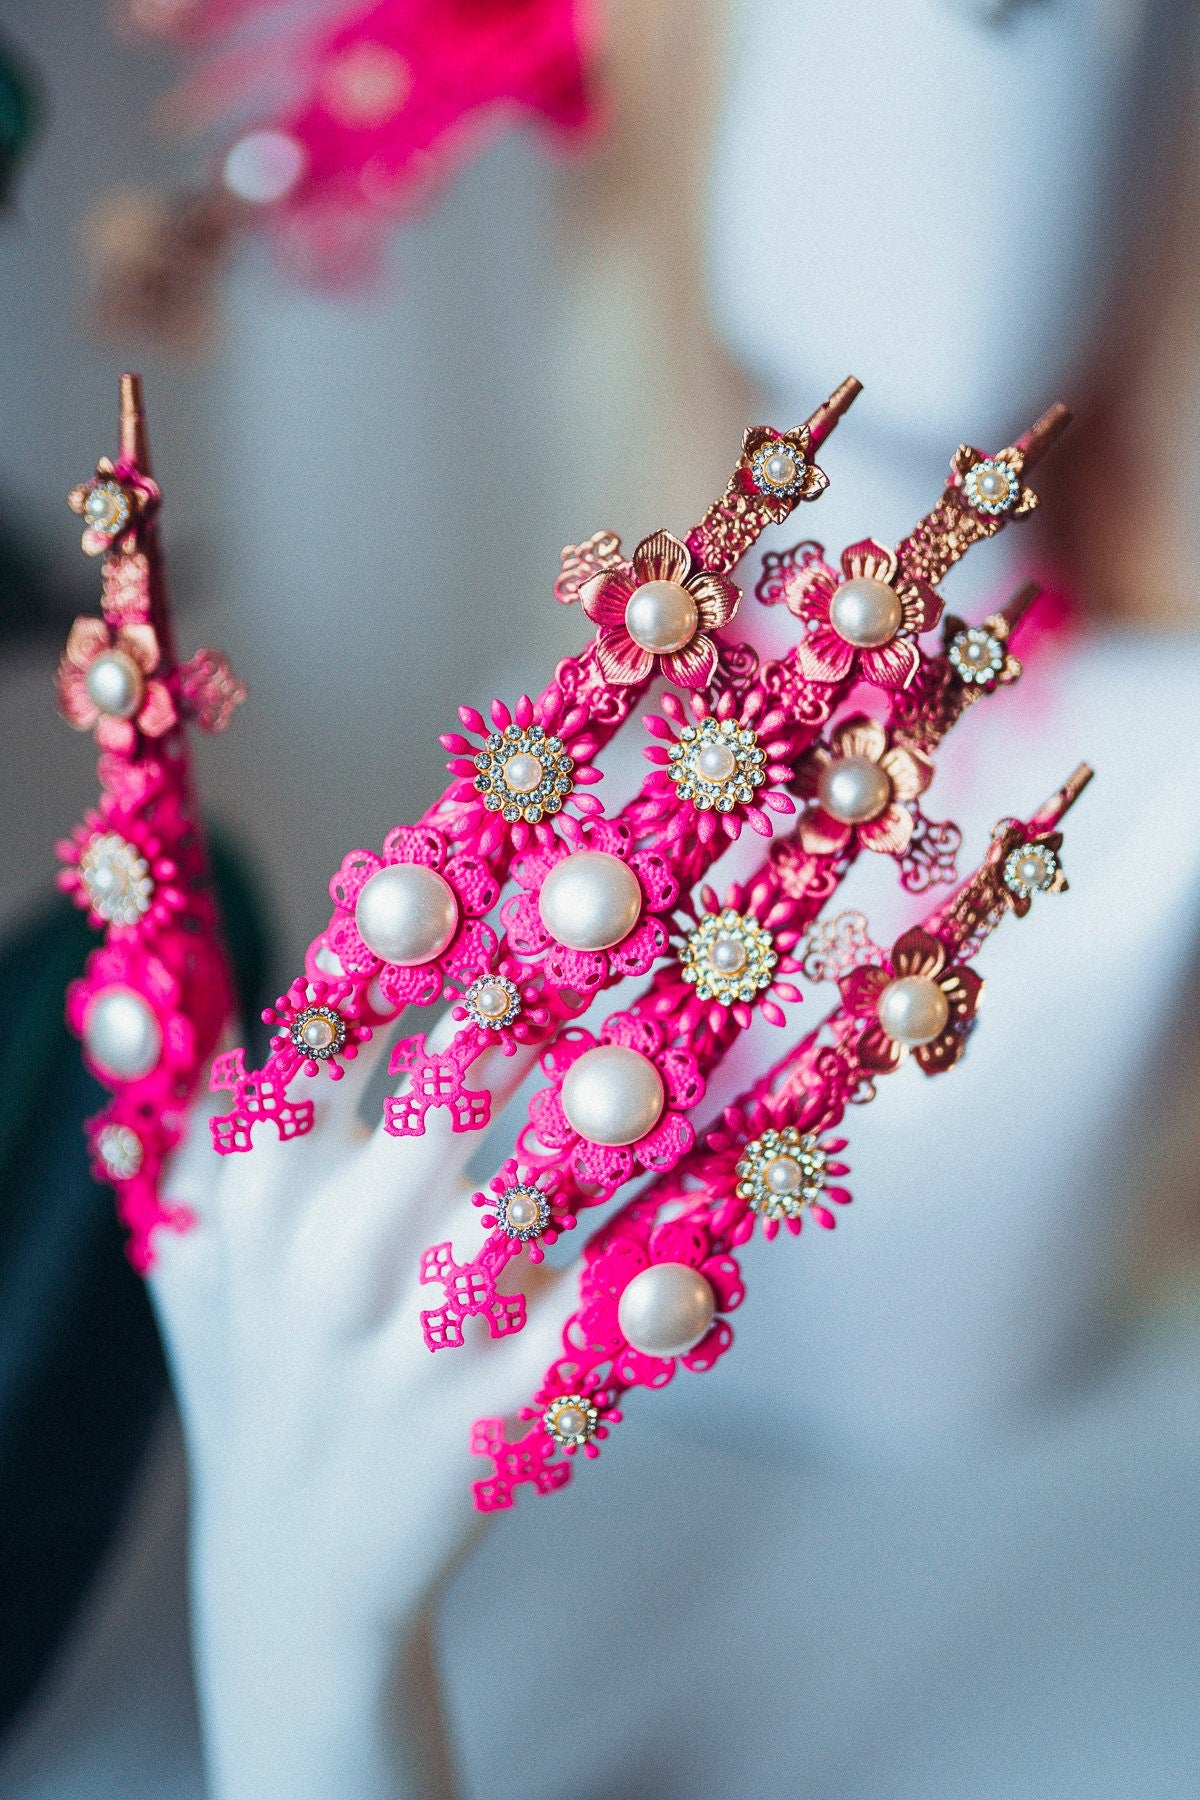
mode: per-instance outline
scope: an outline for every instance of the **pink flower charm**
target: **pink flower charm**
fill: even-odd
[[[896,690],[909,686],[920,664],[916,636],[935,627],[942,613],[942,601],[930,583],[897,579],[897,554],[869,538],[844,550],[839,574],[817,555],[793,565],[765,598],[783,598],[790,612],[809,628],[795,649],[800,670],[807,679],[824,684],[840,683],[854,673],[876,686]]]
[[[678,1363],[695,1372],[710,1369],[732,1342],[732,1328],[720,1315],[737,1307],[745,1295],[738,1265],[733,1256],[715,1252],[709,1230],[700,1216],[687,1216],[651,1227],[637,1215],[622,1215],[586,1249],[581,1282],[581,1306],[574,1335],[595,1360],[612,1359],[612,1378],[625,1385],[660,1388],[673,1378]],[[679,1354],[655,1354],[630,1343],[622,1327],[620,1312],[622,1297],[631,1284],[649,1270],[668,1266],[694,1270],[712,1292],[712,1323],[691,1349]]]
[[[161,930],[186,904],[187,895],[177,882],[178,866],[165,851],[162,839],[133,811],[112,802],[101,811],[90,811],[69,839],[59,842],[56,852],[64,865],[57,878],[57,886],[89,913],[90,924],[115,933]],[[178,810],[173,808],[168,840],[177,841],[183,829]]]
[[[189,1018],[182,1009],[180,985],[165,963],[134,939],[107,942],[89,956],[83,976],[68,987],[65,1014],[69,1028],[82,1039],[84,1059],[90,1069],[109,1087],[159,1095],[158,1116],[186,1100],[194,1071],[196,1038],[208,1028],[209,1020]]]
[[[791,814],[796,810],[783,785],[792,779],[791,754],[795,737],[787,711],[757,686],[742,698],[727,689],[712,704],[703,692],[691,695],[687,707],[678,696],[667,691],[661,701],[664,719],[651,714],[645,721],[646,728],[658,741],[642,753],[656,768],[645,784],[645,792],[673,805],[666,833],[668,843],[694,834],[700,843],[709,844],[719,831],[732,841],[740,835],[743,819],[761,836],[770,836],[772,828],[766,813]]]
[[[615,978],[646,973],[668,946],[668,929],[664,917],[678,898],[679,886],[665,857],[653,850],[633,851],[630,831],[624,824],[598,819],[585,826],[582,851],[572,851],[559,840],[522,856],[512,872],[524,892],[507,900],[501,910],[510,948],[520,957],[540,960],[551,983],[559,988],[586,996]],[[629,892],[632,922],[624,935],[604,949],[577,948],[561,940],[571,932],[570,905],[560,892],[567,858],[599,854],[606,864],[615,858],[629,869],[641,894],[640,907],[632,883]],[[610,871],[601,866],[594,871],[598,882],[606,882]],[[583,876],[583,863],[570,864],[570,874]],[[618,908],[622,903],[620,894],[609,897]]]
[[[345,980],[331,982],[298,978],[273,1007],[263,1010],[263,1021],[279,1028],[271,1037],[275,1075],[285,1084],[299,1071],[312,1078],[325,1066],[332,1080],[339,1080],[344,1072],[342,1063],[356,1058],[360,1044],[371,1039],[371,1026],[358,1023],[359,1005],[355,984]]]
[[[161,492],[155,482],[124,460],[115,465],[107,458],[101,458],[94,477],[74,488],[68,495],[68,505],[86,521],[81,543],[85,553],[93,556],[105,553],[128,537],[131,546],[136,528],[147,519],[159,502]]]
[[[579,588],[585,614],[600,627],[596,642],[597,660],[606,679],[618,685],[634,685],[650,678],[658,658],[667,677],[686,688],[701,688],[710,681],[716,667],[717,649],[709,633],[733,620],[741,600],[740,590],[728,578],[703,570],[695,571],[688,547],[667,531],[659,531],[640,542],[631,561],[594,576]]]
[[[797,773],[797,789],[803,796],[816,802],[802,816],[798,832],[804,849],[813,854],[834,855],[857,842],[862,849],[899,856],[907,848],[916,824],[910,804],[927,788],[934,772],[932,763],[917,750],[891,741],[884,725],[859,714],[834,728],[828,748],[818,745],[809,753]]]
[[[132,623],[113,631],[100,619],[79,616],[73,624],[57,677],[60,712],[77,731],[95,729],[97,741],[104,749],[126,754],[134,749],[139,731],[151,738],[160,737],[177,722],[176,708],[164,680],[152,678],[161,661],[157,635],[148,623]]]
[[[563,1210],[556,1193],[554,1177],[551,1172],[532,1173],[524,1171],[516,1159],[509,1159],[488,1185],[489,1191],[474,1193],[471,1203],[485,1209],[480,1222],[487,1228],[498,1230],[507,1238],[525,1248],[531,1262],[540,1262],[544,1257],[544,1246],[554,1244],[561,1232],[572,1229],[576,1222],[574,1215]]]
[[[691,928],[686,930],[680,952],[680,974],[692,991],[676,1015],[677,1030],[686,1040],[706,1022],[711,1030],[721,1032],[730,1014],[740,1030],[749,1026],[755,1007],[771,1025],[783,1026],[787,1019],[778,1001],[799,1002],[800,990],[791,982],[779,977],[799,971],[799,963],[789,954],[803,934],[794,923],[795,903],[781,894],[769,872],[747,886],[732,884],[722,904],[712,886],[703,885]]]
[[[917,926],[897,939],[886,965],[867,965],[854,969],[839,982],[843,1008],[852,1017],[867,1022],[858,1039],[857,1052],[862,1067],[878,1074],[898,1068],[910,1049],[925,1075],[938,1074],[953,1066],[963,1054],[984,986],[982,978],[967,966],[948,964],[946,947],[935,937]]]
[[[397,827],[385,838],[381,856],[364,850],[349,852],[329,887],[337,909],[325,937],[346,975],[369,978],[378,975],[378,986],[388,1007],[398,1010],[409,1004],[428,1004],[442,997],[455,984],[467,984],[492,960],[497,948],[496,934],[482,920],[498,899],[498,884],[488,865],[475,855],[451,854],[445,836],[431,826]],[[384,959],[398,947],[407,958],[410,948],[385,942],[387,932],[366,922],[381,911],[378,885],[365,901],[363,892],[386,871],[405,867],[429,871],[438,879],[420,884],[418,905],[424,905],[429,918],[414,947],[421,960]],[[310,974],[320,975],[322,969],[310,956]],[[363,935],[364,923],[378,948],[372,948]]]
[[[244,703],[247,693],[245,685],[235,677],[227,658],[222,653],[202,648],[176,670],[181,711],[206,733],[217,734],[228,728],[237,707]]]
[[[555,1080],[530,1100],[530,1122],[520,1135],[519,1150],[535,1166],[557,1165],[568,1159],[577,1179],[607,1192],[614,1191],[640,1168],[657,1173],[671,1169],[691,1147],[696,1135],[685,1114],[703,1098],[705,1085],[696,1056],[689,1051],[665,1047],[665,1032],[656,1021],[629,1013],[616,1013],[604,1022],[598,1039],[582,1028],[567,1029],[543,1056],[542,1067]],[[581,1059],[612,1046],[635,1054],[629,1060],[638,1090],[627,1116],[631,1122],[643,1116],[650,1121],[640,1135],[621,1143],[601,1142],[585,1135],[595,1101],[586,1095],[583,1104],[573,1104],[573,1094],[580,1089]],[[548,1155],[537,1150],[534,1143],[544,1146]],[[605,1138],[615,1133],[605,1128]]]
[[[600,813],[600,800],[577,790],[598,783],[602,774],[591,762],[599,746],[585,706],[568,704],[554,683],[536,705],[523,695],[512,711],[498,699],[491,704],[491,728],[476,709],[461,706],[458,713],[463,725],[481,741],[475,742],[456,733],[443,735],[441,742],[452,754],[449,771],[460,778],[447,792],[446,802],[457,809],[456,835],[477,838],[481,854],[490,855],[510,830],[514,849],[521,850],[534,841],[548,846],[555,836],[551,820],[558,815],[563,834],[574,842],[581,841],[580,825],[565,809],[587,817]]]
[[[720,1125],[706,1138],[711,1155],[705,1166],[705,1180],[711,1195],[727,1199],[730,1211],[718,1210],[714,1229],[721,1228],[735,1244],[747,1240],[755,1217],[761,1221],[764,1238],[773,1239],[783,1225],[791,1235],[800,1235],[805,1214],[824,1229],[834,1230],[837,1220],[829,1205],[849,1205],[852,1196],[839,1182],[850,1170],[836,1157],[847,1145],[843,1138],[825,1138],[796,1124],[785,1105],[764,1101],[726,1108]],[[744,1220],[738,1224],[736,1210],[745,1209]]]

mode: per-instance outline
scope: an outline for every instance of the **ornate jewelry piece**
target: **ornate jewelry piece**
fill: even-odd
[[[951,1069],[970,1041],[983,984],[974,960],[1000,919],[1064,888],[1059,822],[1091,774],[1082,766],[1031,820],[1004,819],[977,871],[957,877],[958,828],[924,813],[941,739],[975,704],[1020,675],[1010,636],[1038,590],[1029,583],[978,625],[945,618],[936,584],[969,548],[1034,508],[1026,476],[1068,421],[1059,407],[994,457],[960,446],[936,505],[893,549],[867,538],[832,561],[812,542],[765,557],[756,597],[788,608],[798,623],[793,647],[768,662],[725,634],[742,602],[731,573],[762,532],[827,485],[813,458],[859,390],[850,379],[797,431],[749,430],[726,490],[684,540],[656,531],[626,560],[609,532],[567,549],[555,591],[595,632],[540,696],[459,713],[462,729],[444,737],[452,782],[420,822],[393,828],[378,851],[349,851],[331,882],[332,915],[310,946],[305,972],[265,1016],[275,1028],[267,1063],[251,1072],[236,1049],[215,1058],[210,1085],[229,1099],[210,1127],[219,1154],[245,1154],[265,1126],[290,1139],[313,1128],[300,1078],[326,1079],[406,1006],[449,1001],[455,1036],[435,1051],[420,1033],[400,1040],[389,1064],[403,1085],[384,1102],[384,1130],[399,1138],[423,1134],[430,1110],[446,1107],[457,1131],[486,1124],[490,1099],[469,1080],[483,1050],[538,1045],[543,1073],[512,1155],[475,1199],[484,1236],[475,1247],[436,1243],[421,1256],[420,1280],[443,1295],[420,1316],[432,1352],[461,1346],[468,1328],[501,1337],[524,1327],[525,1297],[496,1287],[513,1257],[535,1260],[586,1211],[649,1175],[583,1249],[577,1306],[510,1442],[503,1420],[478,1420],[471,1443],[492,1467],[474,1486],[480,1508],[506,1507],[522,1481],[545,1493],[567,1481],[575,1452],[597,1456],[628,1392],[711,1367],[733,1341],[729,1316],[744,1298],[738,1251],[753,1236],[832,1227],[849,1197],[840,1128],[846,1109],[909,1058],[927,1076]],[[162,615],[152,644],[123,600],[98,633],[73,632],[62,679],[67,716],[113,722],[109,762],[137,776],[123,812],[83,828],[65,849],[67,883],[109,937],[71,1001],[71,1015],[117,1098],[93,1135],[99,1162],[149,1226],[172,1215],[157,1202],[156,1173],[227,1008],[205,1010],[174,950],[173,907],[202,908],[199,868],[182,880],[184,791],[160,766],[158,721],[196,704],[170,661]],[[716,1120],[697,1119],[708,1081],[757,1013],[786,1030],[803,989],[835,981],[839,998]],[[839,885],[862,852],[891,857],[908,892],[952,891],[889,948],[873,943],[859,915],[826,915]],[[594,792],[599,754],[661,676],[642,789],[609,817]],[[768,842],[757,866],[720,898],[705,878],[744,822]],[[128,595],[128,559],[142,556],[156,490],[116,530],[105,592]],[[622,1010],[589,1009],[628,976],[647,978]],[[145,458],[125,459],[112,477],[145,493]]]

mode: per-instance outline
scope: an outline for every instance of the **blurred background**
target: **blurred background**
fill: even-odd
[[[561,547],[608,525],[629,545],[660,524],[682,532],[722,487],[747,422],[796,423],[850,371],[866,390],[822,457],[831,492],[773,542],[899,537],[935,500],[958,442],[998,449],[1061,396],[1078,421],[1041,478],[1038,520],[980,548],[946,584],[951,607],[979,618],[1030,572],[1064,595],[1019,689],[974,715],[942,758],[932,813],[958,818],[971,856],[1001,813],[1029,811],[1085,756],[1100,772],[1068,836],[1071,894],[988,947],[989,1009],[963,1070],[929,1088],[907,1068],[850,1131],[855,1209],[830,1243],[755,1247],[736,1356],[635,1410],[601,1469],[487,1537],[443,1605],[441,1656],[471,1794],[1194,1795],[1198,1782],[1200,1391],[1193,972],[1199,892],[1196,576],[1200,560],[1200,18],[1185,0],[862,0],[850,7],[789,0],[606,0],[587,39],[596,122],[568,139],[528,126],[483,145],[424,212],[382,235],[380,267],[346,289],[306,280],[259,231],[240,232],[213,273],[202,325],[164,345],[97,300],[96,258],[129,189],[179,192],[215,154],[163,113],[181,55],[91,0],[0,7],[0,48],[32,97],[34,128],[0,220],[0,528],[4,544],[0,932],[19,946],[53,885],[53,845],[94,799],[94,748],[56,719],[50,682],[68,620],[97,597],[64,496],[114,444],[117,372],[142,369],[182,645],[223,648],[252,692],[230,736],[199,746],[204,796],[258,897],[268,986],[297,967],[340,855],[426,807],[440,785],[437,739],[458,704],[540,689],[553,659],[582,643],[581,620],[549,597]],[[0,1790],[16,1798],[200,1795],[183,1620],[182,1473],[150,1334],[123,1325],[128,1404],[109,1386],[104,1417],[141,1419],[28,1486],[30,1419],[74,1433],[101,1403],[71,1380],[86,1341],[77,1232],[48,1247],[21,1226],[37,1208],[26,1152],[10,1138],[5,1223],[4,1505],[23,1520],[24,1573],[8,1585],[8,1631],[36,1643],[11,1691]],[[508,1743],[487,1660],[498,1632],[535,1687],[562,1678],[598,1696],[568,1776],[537,1742]],[[513,1598],[513,1532],[602,1598],[576,1637]],[[868,905],[878,939],[904,918],[889,871],[863,871],[847,902]],[[99,1499],[94,1529],[54,1509],[92,1470]],[[39,1382],[67,1315],[82,1333],[51,1389]],[[739,622],[760,646],[785,641],[789,619],[744,611]],[[94,1328],[137,1307],[118,1275]],[[70,1581],[53,1579],[60,1531],[73,1540]]]

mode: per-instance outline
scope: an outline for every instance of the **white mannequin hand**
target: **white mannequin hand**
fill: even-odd
[[[463,1172],[482,1134],[453,1134],[444,1108],[430,1113],[424,1137],[399,1140],[360,1124],[357,1107],[390,1034],[384,1028],[336,1085],[325,1079],[301,1084],[318,1104],[314,1131],[286,1144],[261,1125],[251,1154],[221,1158],[211,1149],[206,1107],[198,1107],[164,1191],[194,1207],[198,1224],[186,1234],[159,1232],[151,1285],[183,1415],[191,1465],[193,1634],[213,1800],[350,1800],[445,1792],[435,1699],[421,1692],[418,1627],[425,1599],[479,1522],[471,1506],[468,1430],[478,1413],[516,1411],[553,1355],[574,1284],[544,1278],[521,1335],[493,1343],[477,1320],[454,1357],[432,1357],[422,1340],[418,1312],[436,1302],[436,1290],[417,1285],[419,1250],[442,1235],[469,1244],[480,1225]],[[475,1065],[498,1113],[534,1060],[532,1051],[507,1058],[496,1050]]]

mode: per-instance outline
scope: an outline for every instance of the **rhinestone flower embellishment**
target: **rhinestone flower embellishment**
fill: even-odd
[[[497,1229],[507,1238],[521,1245],[533,1264],[544,1260],[544,1246],[555,1243],[561,1231],[573,1228],[576,1218],[555,1205],[554,1176],[548,1172],[535,1176],[523,1170],[515,1159],[509,1159],[489,1184],[489,1191],[474,1193],[471,1204],[484,1209],[480,1220],[485,1227]]]
[[[115,832],[103,832],[90,837],[80,855],[78,865],[79,882],[86,893],[91,912],[106,923],[127,926],[134,925],[150,909],[155,886],[148,864],[134,845]]]
[[[690,799],[698,811],[730,812],[738,802],[747,803],[755,798],[755,790],[766,784],[765,755],[753,730],[738,726],[732,719],[718,720],[709,716],[696,725],[683,726],[678,742],[669,749],[667,773],[680,799]]]
[[[686,704],[680,696],[665,692],[661,701],[664,718],[652,714],[645,719],[646,729],[657,741],[642,753],[656,767],[646,783],[646,824],[654,824],[666,812],[665,836],[669,842],[694,835],[707,844],[720,831],[731,840],[738,838],[744,821],[763,837],[772,835],[768,812],[791,814],[796,808],[784,785],[792,778],[793,723],[777,699],[756,688],[743,699],[727,689],[711,704],[707,694],[690,695]]]
[[[497,1032],[503,1030],[515,1021],[521,1011],[522,997],[518,986],[506,976],[486,973],[476,979],[464,993],[461,1004],[463,1013],[479,1028]]]
[[[546,1431],[556,1444],[570,1453],[590,1445],[596,1436],[600,1422],[600,1411],[587,1396],[572,1393],[558,1396],[550,1401],[543,1411],[542,1422]]]
[[[772,935],[755,917],[727,908],[716,914],[707,913],[686,939],[680,957],[682,980],[695,987],[697,998],[731,1007],[735,1001],[751,1002],[772,983],[778,959]]]
[[[330,1077],[336,1081],[345,1073],[341,1062],[355,1059],[360,1045],[371,1038],[371,1027],[358,1022],[358,1004],[353,983],[346,981],[330,982],[300,978],[262,1016],[265,1022],[277,1027],[270,1041],[276,1056],[278,1078],[285,1082],[299,1071],[310,1077],[317,1075],[321,1066],[327,1064]]]
[[[667,531],[658,531],[637,545],[630,563],[622,563],[589,579],[579,589],[583,611],[600,628],[595,642],[597,661],[606,680],[621,686],[647,681],[660,661],[664,675],[684,688],[702,688],[713,678],[718,654],[710,633],[733,619],[740,603],[740,590],[724,576],[695,568],[687,546]]]
[[[143,1163],[144,1151],[140,1137],[130,1126],[120,1123],[108,1123],[99,1128],[93,1141],[93,1150],[106,1175],[113,1180],[129,1180],[136,1176]]]
[[[539,724],[523,729],[514,724],[489,735],[484,749],[473,758],[476,770],[475,787],[484,797],[484,807],[512,822],[522,819],[531,824],[559,811],[572,790],[574,761],[567,753],[560,737],[548,736]]]
[[[452,754],[449,771],[459,778],[446,797],[461,814],[454,834],[464,838],[478,834],[480,849],[486,854],[510,831],[517,850],[535,839],[546,844],[554,840],[550,821],[558,818],[565,837],[577,842],[581,827],[563,808],[586,817],[601,811],[599,799],[577,791],[600,781],[601,773],[590,762],[598,746],[585,708],[567,705],[555,687],[539,703],[537,717],[530,697],[522,696],[512,711],[498,699],[491,703],[491,725],[474,708],[459,708],[460,721],[482,743],[452,732],[440,740]]]
[[[1006,656],[1005,647],[996,636],[981,627],[968,627],[956,634],[951,640],[946,654],[959,679],[966,685],[990,686],[996,681],[1004,667]]]
[[[782,434],[766,426],[750,427],[743,436],[742,477],[752,491],[768,501],[779,503],[772,509],[781,521],[800,501],[814,498],[828,486],[828,480],[823,471],[809,459],[810,437],[806,427]]]
[[[829,1188],[830,1178],[848,1173],[845,1165],[832,1159],[832,1152],[845,1147],[842,1139],[825,1146],[815,1134],[802,1132],[793,1125],[781,1129],[769,1128],[747,1144],[735,1169],[738,1197],[748,1202],[751,1210],[777,1229],[783,1221],[798,1230],[805,1208],[810,1210],[815,1222],[832,1229],[836,1222],[822,1199],[845,1205],[850,1195],[842,1188]]]
[[[930,583],[899,578],[897,553],[869,538],[847,548],[840,558],[840,573],[823,561],[819,551],[796,560],[779,560],[766,567],[756,593],[768,605],[782,600],[807,630],[795,650],[800,670],[807,679],[827,685],[842,681],[854,671],[876,686],[897,691],[909,686],[921,662],[916,638],[939,623],[943,603]]]
[[[1044,893],[1052,890],[1062,869],[1053,849],[1043,842],[1026,844],[1011,851],[1004,863],[1003,880],[1009,891],[1019,898],[1029,900],[1034,893]]]
[[[85,520],[81,546],[86,554],[96,556],[107,551],[150,512],[160,497],[157,485],[125,464],[115,467],[109,458],[101,458],[94,477],[74,488],[68,496],[68,506]]]
[[[960,486],[963,497],[972,510],[988,519],[1026,516],[1037,504],[1037,495],[1020,481],[1025,461],[1020,451],[1011,447],[1001,451],[994,456],[984,456],[969,446],[960,446],[952,462],[952,480]]]

